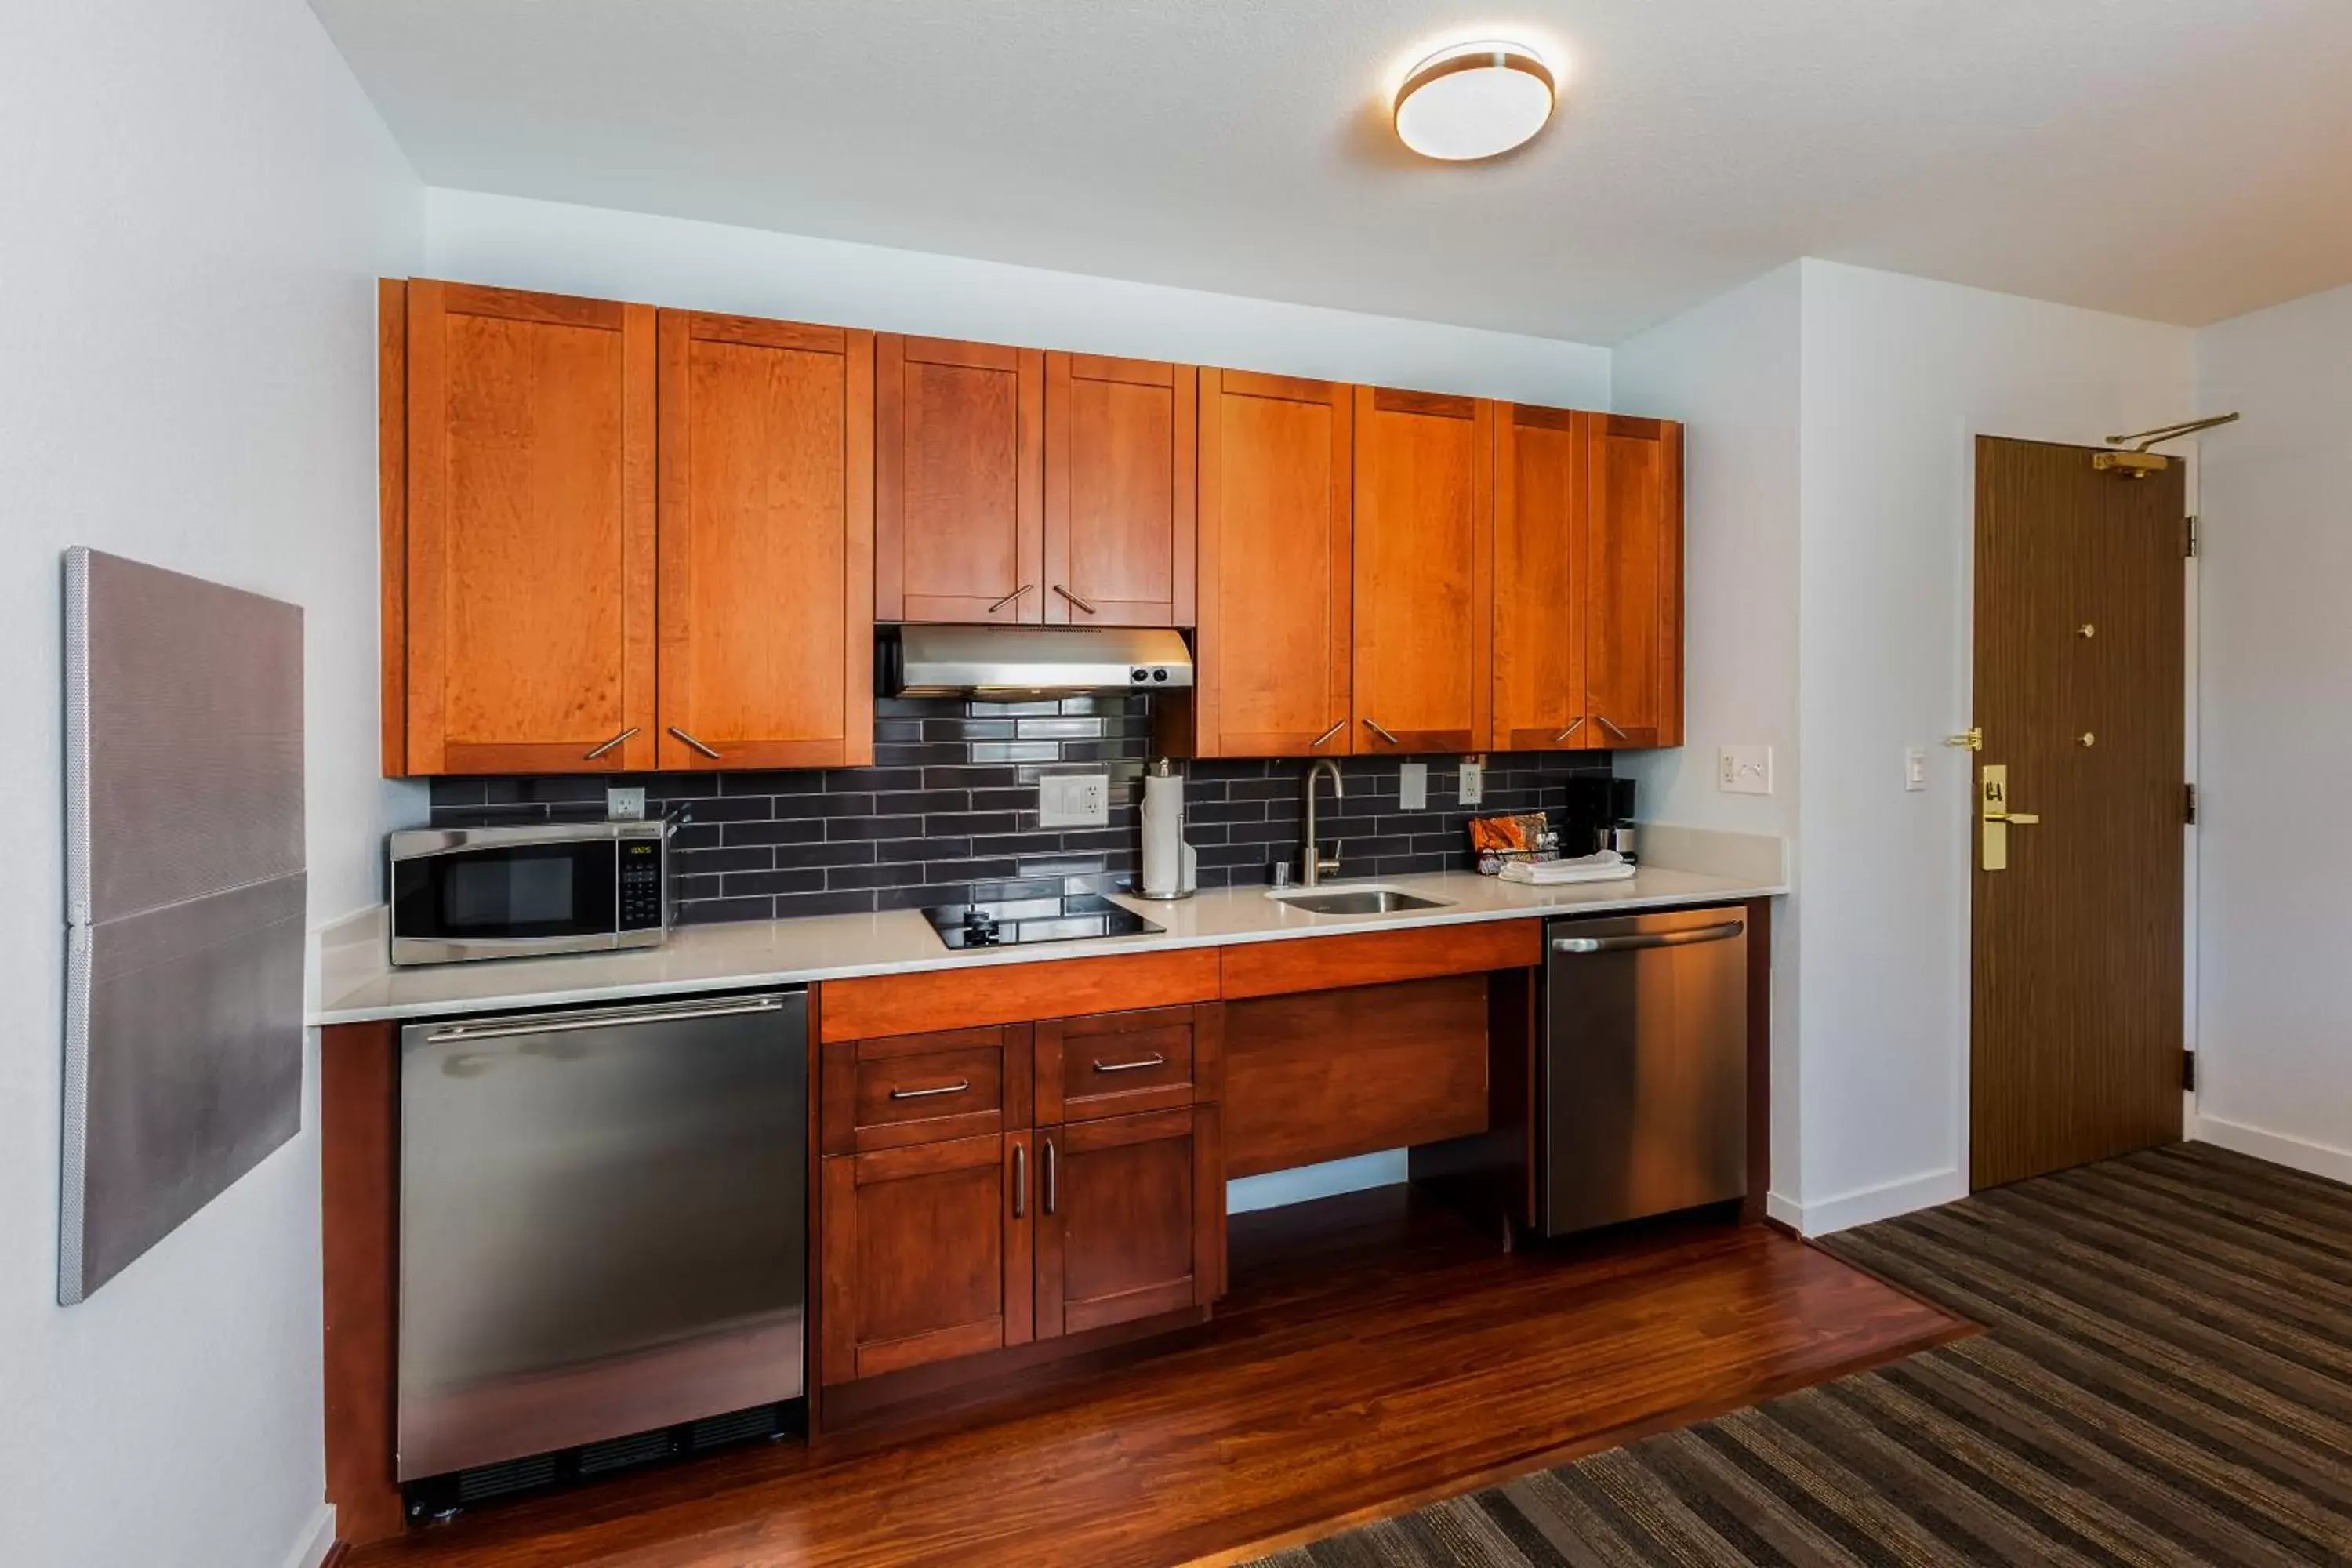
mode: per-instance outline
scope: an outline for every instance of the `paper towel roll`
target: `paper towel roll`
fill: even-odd
[[[1173,898],[1192,892],[1194,887],[1193,858],[1183,840],[1183,777],[1171,770],[1147,774],[1141,808],[1141,892],[1147,897]]]

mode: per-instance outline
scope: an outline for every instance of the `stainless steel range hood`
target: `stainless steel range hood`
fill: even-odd
[[[914,696],[964,694],[1006,696],[1111,689],[1156,690],[1192,687],[1193,664],[1181,635],[1169,629],[920,626],[909,625],[882,630],[882,688],[887,694]]]

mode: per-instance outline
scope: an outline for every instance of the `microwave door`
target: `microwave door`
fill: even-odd
[[[605,839],[510,844],[394,861],[394,926],[398,944],[411,959],[507,956],[614,945],[618,931],[616,842]]]

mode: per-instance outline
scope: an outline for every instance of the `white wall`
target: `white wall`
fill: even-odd
[[[1590,345],[605,209],[438,188],[427,193],[425,274],[464,280],[885,330],[1199,363],[1593,408],[1610,407],[1610,351]]]
[[[1966,1190],[1969,771],[1967,755],[1937,742],[1969,721],[1973,437],[1979,434],[2080,443],[2187,416],[2194,398],[2189,331],[1888,273],[1807,259],[1803,264],[1799,721],[1804,771],[1798,829],[1803,1220],[1809,1230],[1832,1229],[1958,1196]],[[1916,795],[1903,791],[1903,751],[1927,747],[1931,787]]]
[[[421,231],[421,189],[301,0],[81,0],[0,11],[0,643],[10,672],[0,702],[20,784],[11,813],[26,846],[0,918],[11,1021],[0,1048],[0,1562],[25,1565],[165,1563],[200,1568],[273,1568],[312,1543],[322,1517],[316,1104],[301,1134],[81,1306],[55,1305],[60,1060],[60,551],[81,542],[294,601],[306,608],[310,905],[313,925],[373,900],[385,791],[375,777],[373,275],[407,269]]]
[[[1612,366],[1613,397],[1622,409],[1685,421],[1685,744],[1682,749],[1620,755],[1617,772],[1639,781],[1640,813],[1647,820],[1796,839],[1801,769],[1798,726],[1801,331],[1801,265],[1792,262],[1618,345]],[[1785,1212],[1799,1184],[1797,928],[1791,917],[1804,894],[1800,887],[1782,905],[1774,950],[1773,1165],[1777,1211]],[[1756,742],[1774,748],[1775,793],[1768,797],[1717,791],[1713,768],[1717,746]]]
[[[2352,819],[2341,794],[2352,763],[2352,622],[2346,610],[2352,579],[2352,287],[2217,324],[2198,335],[2199,413],[2243,412],[2243,423],[2210,433],[2200,445],[2201,692],[2198,1117],[2200,1136],[2344,1180],[2352,1180],[2352,964],[2347,964],[2347,888],[2352,888]]]

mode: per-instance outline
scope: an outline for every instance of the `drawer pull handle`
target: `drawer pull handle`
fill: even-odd
[[[1014,1188],[1013,1217],[1017,1220],[1026,1218],[1027,1196],[1027,1166],[1025,1143],[1015,1142],[1013,1151],[1014,1158]]]
[[[1056,1214],[1058,1197],[1057,1162],[1056,1148],[1051,1137],[1045,1139],[1044,1153],[1044,1214],[1051,1217]]]
[[[1093,1068],[1097,1073],[1113,1073],[1141,1069],[1164,1066],[1167,1058],[1161,1053],[1154,1053],[1146,1058],[1129,1062],[1107,1063],[1098,1059],[1093,1061]]]
[[[963,1079],[950,1085],[917,1089],[892,1089],[889,1092],[889,1098],[894,1100],[915,1100],[962,1093],[971,1088],[970,1079]]]

